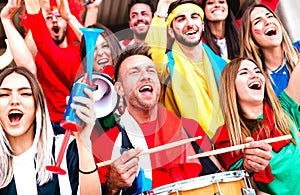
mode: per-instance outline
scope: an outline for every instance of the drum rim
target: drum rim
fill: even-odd
[[[244,177],[247,176],[247,172],[244,170],[236,170],[234,171],[229,171],[212,174],[197,177],[184,180],[165,185],[152,189],[150,194],[157,194],[168,193],[176,191],[186,191],[194,189],[199,188],[205,187],[217,182],[223,183],[236,181],[240,180]],[[199,182],[197,181],[208,180],[206,183]],[[190,186],[182,186],[185,185],[187,184]],[[230,180],[230,176],[232,177]],[[223,178],[226,177],[225,179]],[[191,186],[192,183],[192,188]]]

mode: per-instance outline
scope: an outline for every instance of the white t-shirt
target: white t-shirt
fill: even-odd
[[[13,156],[13,172],[16,185],[16,190],[18,195],[37,195],[37,186],[36,173],[34,161],[35,156],[37,151],[35,147],[32,147],[22,154],[18,156]]]
[[[228,54],[226,40],[224,37],[223,39],[217,40],[216,39],[216,44],[220,47],[221,53],[221,57],[227,59],[228,59]]]
[[[13,156],[13,172],[16,186],[17,194],[20,195],[38,195],[37,188],[37,178],[36,180],[37,173],[35,167],[35,163],[34,159],[37,152],[36,148],[31,147],[26,151],[20,155],[16,156]],[[58,179],[60,188],[60,195],[67,195],[72,194],[72,192],[68,174],[67,164],[66,155],[67,152],[65,152],[61,164],[61,168],[67,171],[66,175],[58,175]],[[60,134],[55,137],[55,159],[57,159],[64,137],[64,134]],[[71,136],[68,142],[68,145],[75,139],[74,136]],[[77,193],[79,195],[79,188]]]

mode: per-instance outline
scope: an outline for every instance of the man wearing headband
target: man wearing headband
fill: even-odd
[[[156,63],[160,78],[164,85],[163,91],[161,97],[161,102],[169,109],[179,116],[196,120],[203,128],[207,134],[211,137],[215,134],[216,129],[223,124],[223,118],[221,112],[219,103],[218,86],[219,76],[223,68],[227,62],[217,55],[205,44],[201,42],[204,26],[203,20],[204,16],[203,10],[197,2],[189,0],[177,1],[170,4],[167,0],[161,0],[158,5],[159,15],[163,15],[166,11],[166,7],[169,8],[168,13],[168,17],[164,20],[154,17],[146,39],[147,43],[151,46],[151,54],[153,59]],[[167,41],[166,28],[168,33],[174,40],[173,44]],[[168,52],[165,54],[166,48]]]

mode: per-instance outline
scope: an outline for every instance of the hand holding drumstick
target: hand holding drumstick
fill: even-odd
[[[198,136],[198,137],[189,138],[177,141],[163,145],[152,148],[144,151],[140,153],[138,153],[138,156],[143,155],[149,154],[165,150],[178,146],[189,143],[190,142],[195,141],[199,139],[202,139],[202,136]],[[114,160],[113,159],[111,160],[105,161],[98,163],[97,164],[98,167],[106,166],[112,164]]]
[[[272,147],[268,144],[271,143],[290,139],[293,137],[290,135],[285,135],[283,136],[277,137],[265,139],[266,140],[254,141],[252,137],[247,137],[245,140],[246,143],[229,147],[214,150],[202,153],[187,157],[188,159],[197,158],[208,156],[216,155],[237,150],[243,150],[244,156],[245,156],[245,160],[243,165],[246,170],[252,172],[252,171],[257,172],[264,170],[267,165],[268,165],[270,160],[272,157],[271,153],[272,149]]]
[[[131,186],[136,176],[137,170],[138,168],[139,156],[153,153],[165,150],[191,142],[202,138],[202,135],[197,137],[184,139],[163,145],[152,148],[151,149],[143,150],[139,148],[129,150],[124,152],[121,156],[116,159],[105,161],[97,164],[98,167],[110,165],[110,170],[109,175],[107,181],[105,185],[106,193],[111,194],[116,194],[120,192],[120,190]]]
[[[137,173],[139,160],[138,156],[142,151],[142,149],[138,148],[134,149],[132,149],[124,152],[120,157],[111,162],[110,170],[109,173],[106,184],[105,183],[106,193],[109,194],[119,194],[122,188],[123,189],[131,186],[135,178]]]
[[[247,137],[245,140],[246,144],[246,146],[244,150],[243,149],[244,156],[244,160],[243,165],[244,169],[248,172],[259,172],[265,170],[265,169],[268,165],[272,157],[271,150],[272,152],[272,146],[262,140],[258,141],[253,141],[255,140],[251,137]]]

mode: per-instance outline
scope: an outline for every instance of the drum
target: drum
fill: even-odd
[[[244,170],[232,171],[218,173],[185,180],[162,186],[151,190],[144,194],[153,195],[166,195],[170,194],[177,195],[175,194],[186,195],[194,195],[198,194],[209,195],[255,195],[255,190],[251,188],[248,174]]]

